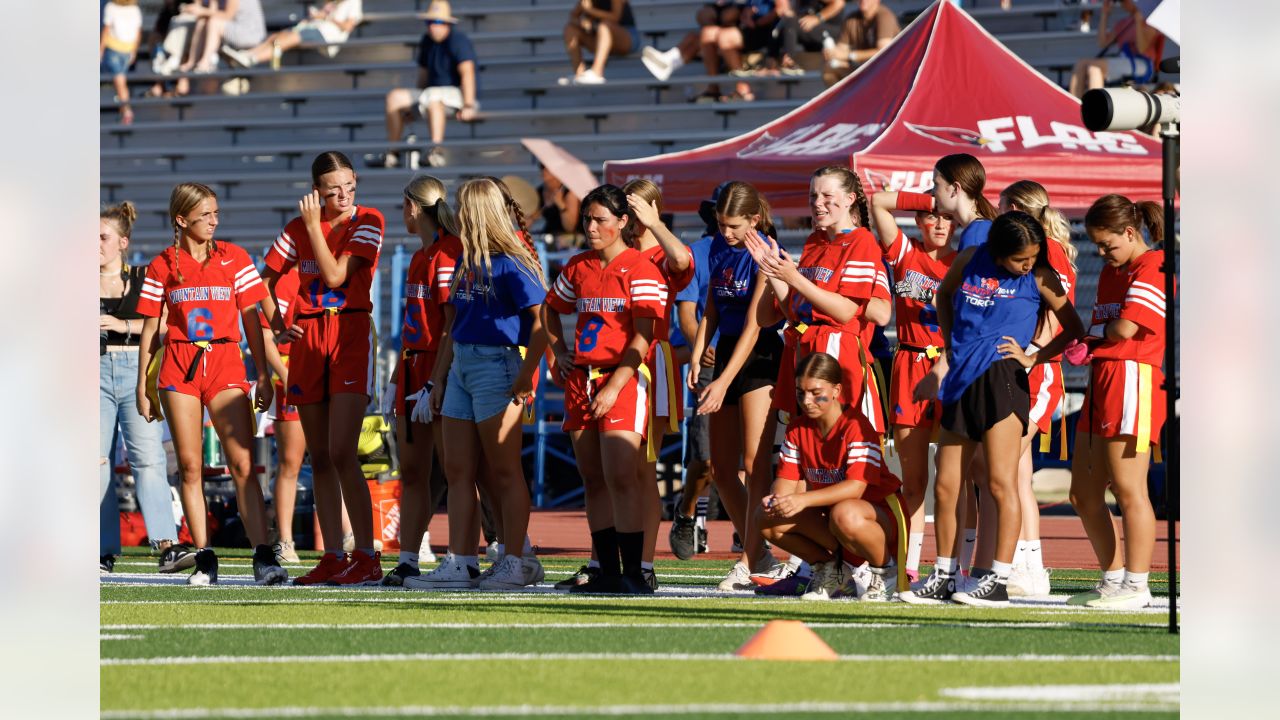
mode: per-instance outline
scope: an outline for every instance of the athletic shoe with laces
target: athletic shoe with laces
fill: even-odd
[[[113,572],[115,560],[115,555],[108,554],[100,556],[100,574],[107,574]]]
[[[349,561],[346,555],[326,552],[322,556],[318,564],[305,574],[294,579],[292,584],[302,586],[325,584],[333,577],[342,572],[348,567]]]
[[[811,575],[801,575],[797,572],[792,572],[789,576],[769,585],[756,587],[756,595],[767,596],[796,597],[804,594],[808,590],[811,580]]]
[[[954,576],[944,575],[936,569],[919,585],[899,593],[899,599],[909,604],[940,604],[950,602],[955,591],[955,580]]]
[[[204,586],[218,583],[218,562],[215,552],[210,548],[205,548],[195,553],[194,564],[196,570],[187,578],[187,585]]]
[[[176,544],[169,547],[163,552],[158,561],[158,573],[175,573],[195,566],[196,553],[190,546],[183,544]]]
[[[641,59],[644,66],[657,80],[664,82],[668,80],[674,71],[672,64],[667,58],[663,52],[659,51],[652,47],[647,46],[642,50]]]
[[[981,607],[1006,607],[1010,605],[1006,584],[1000,580],[999,576],[993,572],[983,576],[979,579],[977,588],[970,591],[961,591],[953,594],[952,600],[962,604]]]
[[[294,541],[279,541],[273,548],[278,563],[284,564],[285,563],[298,564],[302,562],[297,554]]]
[[[575,587],[587,584],[592,579],[601,572],[598,567],[591,567],[585,564],[579,570],[569,577],[556,583],[554,587],[559,590],[570,590]]]
[[[751,574],[750,570],[747,565],[740,561],[735,563],[733,567],[723,580],[718,585],[718,590],[723,592],[742,591],[751,590],[755,587],[750,578]]]
[[[332,586],[369,586],[378,585],[384,576],[380,563],[381,553],[376,550],[371,556],[358,549],[350,554],[350,563],[346,569],[330,578],[326,584]]]
[[[496,563],[501,557],[497,541],[493,541],[486,546],[485,555],[486,560],[491,563]]]
[[[642,568],[641,573],[647,586],[654,592],[658,589],[659,585],[654,569],[650,568]]]
[[[466,563],[450,552],[439,565],[428,573],[415,577],[409,577],[404,579],[403,587],[416,590],[454,589],[468,589],[473,588],[478,584],[480,573],[478,567]]]
[[[607,81],[604,77],[598,74],[592,69],[589,68],[573,78],[573,84],[578,85],[598,85],[603,84]]]
[[[492,573],[487,577],[481,579],[478,585],[479,589],[491,591],[496,590],[517,590],[528,586],[527,578],[521,557],[508,554],[492,567]]]
[[[607,575],[602,572],[597,572],[587,583],[568,588],[570,593],[600,594],[621,594],[629,592],[621,575]]]
[[[419,563],[435,563],[438,559],[431,549],[429,532],[424,532],[419,551]]]
[[[522,556],[521,563],[526,586],[533,586],[542,582],[545,578],[545,571],[539,559],[533,554]]]
[[[686,561],[692,559],[697,552],[697,533],[696,520],[691,517],[684,517],[677,513],[669,531],[669,544],[672,552],[679,560]]]
[[[1014,567],[1008,579],[1007,586],[1007,591],[1010,597],[1042,598],[1049,596],[1051,591],[1050,576],[1050,570],[1043,568],[1034,570],[1022,565]]]
[[[760,571],[752,573],[748,578],[754,586],[767,586],[775,583],[788,577],[795,572],[795,568],[788,563],[775,561],[772,565],[768,565]]]
[[[841,560],[837,559],[828,562],[812,564],[813,572],[807,591],[801,596],[801,600],[812,601],[824,601],[832,599],[845,584],[844,564]]]
[[[650,595],[654,594],[654,589],[649,583],[643,572],[632,575],[623,575],[621,579],[621,590],[620,594],[641,595]]]
[[[1093,589],[1071,596],[1067,601],[1067,605],[1074,606],[1082,606],[1106,596],[1119,592],[1122,583],[1109,583],[1104,580],[1096,583]]]
[[[981,582],[982,578],[991,573],[990,569],[977,571],[962,572],[956,579],[956,592],[973,592],[977,590]]]
[[[860,602],[889,602],[897,591],[897,573],[896,566],[891,565],[884,568],[868,568],[866,588],[862,589],[858,597]]]
[[[252,562],[254,578],[257,585],[276,585],[285,583],[288,579],[288,572],[278,564],[276,551],[271,547],[265,544],[256,546]]]
[[[406,579],[410,578],[417,577],[421,574],[420,569],[408,563],[400,563],[391,571],[385,574],[380,584],[386,587],[403,587]]]
[[[1098,598],[1085,603],[1086,607],[1113,610],[1136,610],[1148,607],[1152,604],[1153,599],[1147,586],[1139,586],[1129,583],[1123,583],[1113,592],[1107,593]]]

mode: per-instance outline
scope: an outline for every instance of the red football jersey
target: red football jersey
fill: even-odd
[[[1075,304],[1075,289],[1077,273],[1061,244],[1055,240],[1049,239],[1047,245],[1048,258],[1050,265],[1057,274],[1067,294],[1068,299]]]
[[[859,480],[869,485],[862,497],[873,502],[881,500],[897,491],[902,484],[885,466],[877,434],[866,419],[851,408],[846,410],[829,433],[824,437],[816,421],[801,414],[795,417],[788,426],[779,456],[777,478],[805,482],[808,488],[814,489],[835,484],[847,480]]]
[[[444,323],[443,305],[447,303],[455,268],[462,251],[461,241],[453,235],[443,235],[425,249],[420,249],[412,256],[405,287],[405,301],[402,334],[403,348],[424,351],[436,351],[443,335]]]
[[[889,285],[887,273],[881,264],[876,271],[872,292],[872,298],[892,301],[892,293]],[[863,347],[869,349],[874,338],[877,325],[873,322],[863,320],[859,331]],[[865,304],[862,309],[865,316]]]
[[[299,285],[298,274],[295,268],[279,277],[275,286],[275,294],[278,311],[282,317],[286,328],[293,324],[296,317],[296,297],[298,293]],[[277,345],[278,352],[283,355],[288,355],[292,343],[284,343]],[[264,312],[259,312],[262,328],[271,329]]]
[[[944,346],[933,298],[956,254],[948,249],[943,250],[944,256],[938,259],[931,258],[920,242],[907,238],[900,230],[894,241],[884,253],[894,275],[896,296],[895,311],[898,341],[915,347]]]
[[[251,307],[267,296],[267,291],[248,253],[238,246],[224,242],[216,242],[216,251],[212,251],[204,264],[199,263],[187,252],[178,248],[167,249],[149,264],[137,307],[139,314],[148,317],[161,317],[163,304],[169,309],[167,322],[169,337],[178,341],[205,341],[225,339],[238,343],[240,339],[240,311]]]
[[[876,272],[881,266],[881,253],[877,242],[872,234],[864,228],[856,228],[851,231],[838,234],[834,240],[828,240],[824,232],[816,231],[807,238],[797,265],[800,273],[820,288],[837,293],[858,302],[864,302],[873,296]],[[842,325],[817,309],[796,290],[788,292],[785,315],[792,323],[827,324],[857,331],[863,323],[858,317]]]
[[[1163,250],[1149,250],[1124,268],[1103,267],[1100,275],[1090,330],[1091,335],[1103,337],[1107,323],[1118,318],[1130,320],[1139,326],[1137,334],[1131,339],[1118,342],[1104,341],[1094,346],[1093,355],[1096,359],[1133,360],[1157,367],[1161,367],[1164,361],[1166,304]]]
[[[669,298],[687,287],[694,278],[694,260],[691,252],[686,248],[685,253],[689,255],[689,265],[683,273],[672,274],[667,262],[665,251],[660,244],[639,252],[657,268],[666,286]],[[668,311],[655,321],[653,339],[655,343],[662,340],[669,340],[674,304],[669,303]]]
[[[576,255],[566,264],[547,295],[546,303],[561,314],[578,313],[574,348],[576,364],[606,367],[618,364],[634,333],[634,319],[646,317],[657,320],[667,315],[668,289],[658,269],[638,251],[628,247],[603,268],[597,253],[591,250]]]
[[[304,221],[299,216],[288,223],[269,251],[265,265],[278,272],[283,273],[296,265],[299,272],[300,291],[298,295],[297,312],[301,315],[310,315],[321,311],[339,309],[372,310],[370,289],[378,260],[384,232],[385,222],[381,213],[376,209],[357,206],[350,220],[337,228],[322,220],[321,228],[329,248],[336,258],[348,254],[368,261],[358,270],[350,274],[347,281],[337,288],[328,288],[321,277]]]

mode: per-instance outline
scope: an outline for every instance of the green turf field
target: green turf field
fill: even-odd
[[[768,716],[774,718],[841,717],[863,712],[892,718],[1090,718],[1102,711],[1114,717],[1176,717],[1179,683],[1179,639],[1167,633],[1167,610],[1120,614],[1066,607],[1061,598],[997,610],[840,602],[817,603],[711,592],[730,565],[729,561],[658,562],[661,595],[641,598],[582,597],[546,591],[514,594],[245,586],[252,579],[248,551],[220,551],[220,585],[206,588],[154,584],[182,582],[184,576],[154,576],[155,560],[141,552],[122,557],[101,588],[101,707],[105,718],[413,717],[474,714],[492,718],[550,716],[635,718]],[[772,619],[802,620],[841,656],[834,662],[743,661],[732,653]],[[1052,575],[1055,595],[1090,587],[1094,573],[1058,570]],[[548,585],[576,570],[581,558],[544,558]],[[1166,578],[1153,574],[1153,592],[1163,596]]]

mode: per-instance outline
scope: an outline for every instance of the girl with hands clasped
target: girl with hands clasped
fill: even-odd
[[[591,249],[577,255],[567,263],[548,294],[544,322],[566,390],[564,430],[570,434],[583,480],[594,554],[601,570],[585,584],[572,587],[571,592],[646,594],[654,592],[642,569],[647,509],[639,466],[642,462],[640,447],[648,427],[651,375],[644,362],[653,339],[655,321],[668,316],[668,288],[661,272],[644,253],[627,246],[623,236],[632,220],[625,192],[613,185],[598,186],[583,199],[583,226]],[[560,315],[577,312],[577,326],[572,350],[566,345]]]
[[[246,531],[255,549],[252,568],[258,584],[280,584],[288,578],[267,541],[266,509],[260,485],[252,476],[251,444],[254,428],[253,410],[264,411],[272,404],[273,390],[257,313],[259,302],[276,331],[283,331],[281,318],[249,255],[242,248],[213,239],[219,220],[216,194],[207,186],[186,182],[173,188],[168,210],[174,230],[174,245],[149,263],[136,311],[145,317],[140,337],[137,394],[138,413],[150,421],[167,417],[180,467],[182,507],[196,548],[191,585],[207,585],[218,581],[218,562],[208,538],[203,484],[202,421],[206,408],[224,449]],[[239,345],[241,320],[251,331],[246,336],[258,373],[253,406]],[[162,345],[158,326],[162,313],[167,312],[167,330]],[[175,555],[171,564],[173,570],[191,566]]]
[[[698,414],[710,416],[711,465],[719,497],[741,539],[744,553],[719,586],[721,591],[752,590],[751,572],[781,575],[788,569],[767,550],[750,509],[767,493],[772,477],[771,449],[776,431],[776,417],[771,408],[773,388],[784,349],[778,330],[781,323],[762,328],[758,322],[759,308],[768,284],[746,246],[747,239],[776,234],[766,200],[751,184],[735,181],[724,185],[714,205],[719,230],[709,251],[709,281],[706,309],[694,342],[687,385],[698,394]],[[696,388],[704,353],[718,329],[720,335],[715,347],[713,380],[699,392]],[[746,468],[748,488],[739,483],[739,470]]]
[[[1007,606],[1007,583],[1022,522],[1016,483],[1022,438],[1027,432],[1030,401],[1026,368],[1054,357],[1084,332],[1057,274],[1049,264],[1044,229],[1034,218],[1016,210],[994,221],[986,244],[960,252],[937,291],[937,308],[946,353],[916,388],[915,397],[922,402],[937,396],[942,404],[942,424],[935,489],[936,542],[939,556],[932,573],[919,589],[899,595],[906,602],[936,603],[951,600],[973,605]],[[954,545],[961,478],[980,442],[984,446],[991,498],[997,511],[996,550],[991,570],[972,591],[955,592],[956,558],[941,555]],[[1023,351],[1033,338],[1042,302],[1057,317],[1063,331],[1031,357]]]
[[[349,159],[339,151],[319,154],[311,166],[313,190],[299,201],[300,216],[288,223],[268,252],[264,277],[273,294],[280,276],[297,266],[299,283],[286,390],[289,404],[297,406],[313,468],[316,507],[326,552],[313,570],[295,580],[295,584],[376,585],[382,578],[379,552],[375,552],[370,496],[356,451],[365,409],[372,394],[374,346],[370,289],[380,254],[385,222],[380,211],[355,204],[357,178]],[[341,508],[345,502],[354,536],[354,548],[349,557],[342,550]]]
[[[885,466],[877,434],[867,420],[841,402],[843,369],[834,357],[819,351],[806,356],[797,367],[794,384],[799,412],[787,427],[772,491],[753,508],[764,537],[809,562],[814,570],[804,600],[825,600],[842,597],[881,602],[890,600],[900,584],[891,547],[901,547],[904,520],[899,481]],[[860,588],[846,570],[841,550],[869,559],[870,570],[866,587]]]

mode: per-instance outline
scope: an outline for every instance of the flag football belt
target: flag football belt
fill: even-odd
[[[329,316],[350,314],[359,313],[369,314],[371,310],[356,308],[329,308],[318,312],[306,313],[300,313],[295,319],[311,319]]]
[[[935,345],[923,346],[918,346],[902,343],[898,343],[896,350],[899,352],[905,352],[922,355],[929,359],[934,359],[942,355],[944,348]]]
[[[217,344],[223,344],[236,342],[228,338],[221,338],[207,341],[187,341],[175,340],[172,342],[185,342],[197,346],[197,350],[184,376],[184,381],[189,383],[194,380],[199,364],[204,354],[209,348],[210,345]]]

